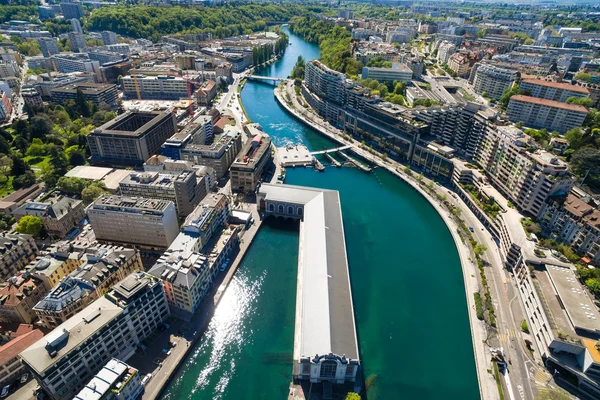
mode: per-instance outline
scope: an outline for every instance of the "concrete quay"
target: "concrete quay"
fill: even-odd
[[[491,368],[489,348],[485,343],[488,336],[485,322],[478,320],[476,315],[475,304],[473,293],[479,291],[477,276],[478,272],[476,266],[471,260],[471,250],[461,239],[457,232],[458,225],[436,199],[432,197],[406,174],[400,171],[406,166],[391,160],[384,160],[360,148],[358,142],[353,139],[347,139],[341,136],[342,131],[333,127],[311,112],[306,110],[297,100],[293,91],[293,82],[289,81],[282,87],[276,88],[274,92],[275,97],[279,104],[300,121],[333,140],[343,145],[350,145],[352,150],[370,162],[387,170],[399,178],[403,180],[424,197],[434,208],[444,221],[450,231],[458,251],[461,262],[466,296],[468,307],[468,312],[478,380],[481,399],[486,400],[498,399],[499,395],[495,379],[487,371]],[[288,104],[284,97],[284,89],[290,96],[292,105]],[[461,208],[470,212],[466,206]],[[428,181],[424,177],[424,182]]]

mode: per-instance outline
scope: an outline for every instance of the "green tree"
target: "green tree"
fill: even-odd
[[[68,161],[64,151],[61,147],[55,145],[50,147],[49,151],[50,161],[51,166],[52,165],[54,174],[60,176],[64,175],[67,171],[68,167]]]
[[[478,256],[480,256],[484,254],[487,249],[488,249],[486,245],[484,244],[478,243],[480,244],[475,245],[473,249],[474,253]]]
[[[565,133],[565,139],[569,142],[569,146],[571,149],[578,150],[581,145],[583,137],[583,131],[579,128],[575,128],[571,129]]]
[[[358,393],[350,392],[346,394],[345,400],[361,400],[361,396]]]
[[[592,278],[585,281],[586,286],[597,296],[600,296],[600,279],[596,278]]]
[[[521,330],[526,333],[529,333],[529,330],[528,325],[526,320],[523,320],[521,324]]]
[[[42,219],[36,216],[27,215],[22,217],[19,221],[15,230],[20,233],[30,234],[31,235],[37,237],[39,236],[43,228],[43,224]]]
[[[77,90],[75,103],[78,111],[82,117],[83,117],[87,118],[91,116],[91,112],[90,107],[88,103],[82,90],[78,88]]]
[[[10,174],[14,176],[18,176],[23,174],[31,170],[30,166],[20,157],[17,155],[13,155],[11,156],[12,164],[11,170]]]
[[[43,139],[52,132],[53,124],[51,120],[45,115],[37,115],[31,120],[30,133],[31,138],[39,138]]]
[[[33,171],[29,170],[25,172],[24,173],[17,176],[13,179],[13,188],[15,189],[19,189],[23,188],[28,187],[36,183],[36,177]]]
[[[92,202],[98,198],[100,196],[106,192],[102,186],[101,184],[94,183],[83,189],[82,194],[82,198],[85,203],[88,204]]]
[[[576,80],[581,80],[585,82],[591,83],[592,79],[591,74],[585,73],[579,73],[574,76],[575,81]]]
[[[86,161],[86,156],[84,152],[79,149],[77,149],[71,152],[70,152],[68,156],[69,163],[72,167],[73,166],[85,165],[87,160]]]
[[[62,177],[57,181],[56,187],[63,192],[71,194],[81,195],[83,190],[88,186],[89,182],[85,180],[79,178],[73,177]]]
[[[596,148],[587,146],[578,150],[572,155],[571,160],[571,165],[576,173],[580,175],[585,175],[589,170],[589,174],[594,175],[600,174],[600,150]]]

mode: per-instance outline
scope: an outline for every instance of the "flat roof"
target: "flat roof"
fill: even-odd
[[[600,314],[597,308],[587,294],[585,290],[579,282],[573,270],[568,268],[551,265],[546,265],[546,269],[553,286],[560,298],[571,324],[577,329],[600,333]]]
[[[80,165],[82,166],[77,166],[68,171],[65,175],[67,177],[73,177],[97,181],[103,179],[107,175],[113,170],[112,168],[92,166]]]
[[[555,88],[559,89],[572,91],[577,92],[588,95],[590,93],[588,89],[584,87],[576,85],[572,85],[567,83],[550,81],[539,79],[524,79],[522,83],[525,83]]]
[[[585,107],[580,105],[572,104],[565,103],[552,100],[543,99],[529,96],[521,95],[515,95],[511,97],[511,101],[513,100],[518,101],[551,107],[564,109],[574,111],[585,113],[588,113],[588,109]]]
[[[259,192],[264,195],[266,201],[277,201],[303,206],[303,220],[300,226],[300,233],[296,321],[294,352],[294,359],[332,353],[358,360],[359,356],[346,250],[343,222],[339,195],[338,191],[279,184],[265,184],[261,185]]]
[[[103,296],[98,299],[60,325],[47,335],[32,345],[20,354],[21,358],[33,369],[40,375],[44,373],[48,368],[57,363],[70,352],[111,321],[119,316],[123,313],[123,309]],[[50,342],[58,343],[60,346],[55,347],[57,354],[52,358],[47,348]],[[58,338],[66,331],[68,334],[61,342]]]

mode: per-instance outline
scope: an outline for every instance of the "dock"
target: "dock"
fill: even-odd
[[[339,151],[339,154],[348,161],[353,164],[360,169],[366,172],[371,172],[372,170],[373,169],[362,164],[353,158],[349,156],[342,151]]]
[[[326,392],[333,387],[333,392],[345,393],[349,390],[360,390],[361,379],[359,353],[350,282],[340,199],[338,191],[281,184],[265,184],[258,189],[257,202],[260,209],[266,216],[300,219],[300,226],[295,326],[293,358],[293,385],[299,389],[294,393],[298,399],[311,397],[301,389],[309,384],[313,395],[319,390]]]
[[[350,145],[345,145],[347,146],[343,146],[335,148],[324,150],[311,152],[310,154],[314,155],[323,154],[327,154],[337,152],[344,150],[349,149],[353,146]]]
[[[312,166],[315,162],[315,158],[310,152],[306,146],[298,144],[300,145],[289,145],[282,147],[278,147],[276,150],[280,164],[284,167],[308,166]]]
[[[341,163],[336,160],[330,153],[324,153],[325,155],[335,167],[341,167]]]

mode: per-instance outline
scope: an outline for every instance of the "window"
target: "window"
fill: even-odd
[[[289,215],[293,215],[294,213],[293,207],[292,206],[288,206],[288,213]]]
[[[321,365],[320,373],[320,377],[323,378],[334,378],[336,374],[337,368],[337,363],[334,361],[323,361]]]
[[[278,212],[282,214],[284,213],[284,207],[283,205],[279,205],[278,208]]]

